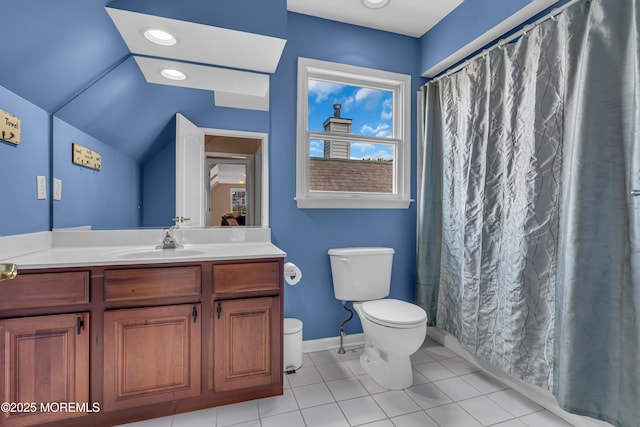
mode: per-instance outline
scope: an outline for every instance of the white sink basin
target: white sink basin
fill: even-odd
[[[138,258],[143,259],[166,259],[180,258],[201,255],[206,252],[202,250],[190,249],[145,249],[141,250],[134,250],[116,254],[115,257],[121,259],[134,259]]]

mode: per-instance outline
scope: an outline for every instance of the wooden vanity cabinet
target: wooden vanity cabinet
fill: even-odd
[[[271,384],[282,384],[282,302],[280,293],[282,277],[280,272],[282,267],[279,262],[269,261],[217,265],[213,265],[213,292],[212,305],[214,309],[212,323],[212,344],[213,370],[210,376],[210,383],[215,391],[220,392],[264,386]]]
[[[282,394],[283,259],[279,258],[264,259],[101,266],[20,271],[16,280],[0,282],[0,354],[3,364],[0,374],[0,396],[4,402],[69,402],[87,405],[88,411],[66,411],[19,414],[0,413],[0,426],[46,425],[51,426],[115,425],[253,399]]]
[[[88,402],[90,393],[90,377],[89,373],[90,357],[89,342],[90,332],[89,293],[90,271],[72,271],[50,272],[38,272],[34,274],[20,274],[13,280],[0,282],[0,357],[2,361],[0,372],[0,402],[7,402],[15,412],[0,411],[0,426],[25,426],[78,417],[85,414],[66,411],[54,411],[40,406],[41,402],[56,404],[60,402]]]
[[[106,311],[104,315],[104,410],[109,411],[165,401],[188,398],[200,395],[201,327],[200,304],[175,305]]]
[[[282,375],[277,350],[281,344],[280,338],[277,334],[280,317],[280,310],[279,297],[263,297],[226,300],[216,302],[216,313],[213,320],[213,331],[214,391],[226,391],[267,385],[278,382]]]
[[[3,426],[27,426],[84,415],[84,413],[51,410],[40,406],[41,402],[51,403],[66,402],[89,402],[89,313],[76,313],[0,320],[0,354],[4,368],[0,372],[0,401],[12,404],[18,412],[11,413],[3,410],[1,414]]]

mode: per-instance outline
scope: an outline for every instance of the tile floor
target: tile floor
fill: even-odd
[[[380,387],[359,366],[360,348],[352,349],[342,356],[334,350],[303,354],[303,367],[294,374],[285,375],[283,395],[130,424],[126,427],[223,427],[342,427],[359,426],[382,427],[438,427],[492,426],[509,427],[550,427],[570,425],[518,393],[485,375],[452,352],[428,338],[423,347],[412,356],[414,385],[403,391],[390,391]]]

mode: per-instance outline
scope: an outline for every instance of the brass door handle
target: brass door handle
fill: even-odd
[[[0,281],[16,279],[18,272],[16,264],[0,264]]]
[[[172,218],[172,222],[173,221],[177,223],[179,223],[177,222],[183,223],[190,220],[191,218],[180,216],[179,216],[177,217]]]

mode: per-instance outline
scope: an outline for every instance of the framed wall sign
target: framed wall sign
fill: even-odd
[[[3,110],[0,110],[0,139],[13,144],[18,145],[20,144],[20,137],[21,129],[20,118],[9,113]]]

